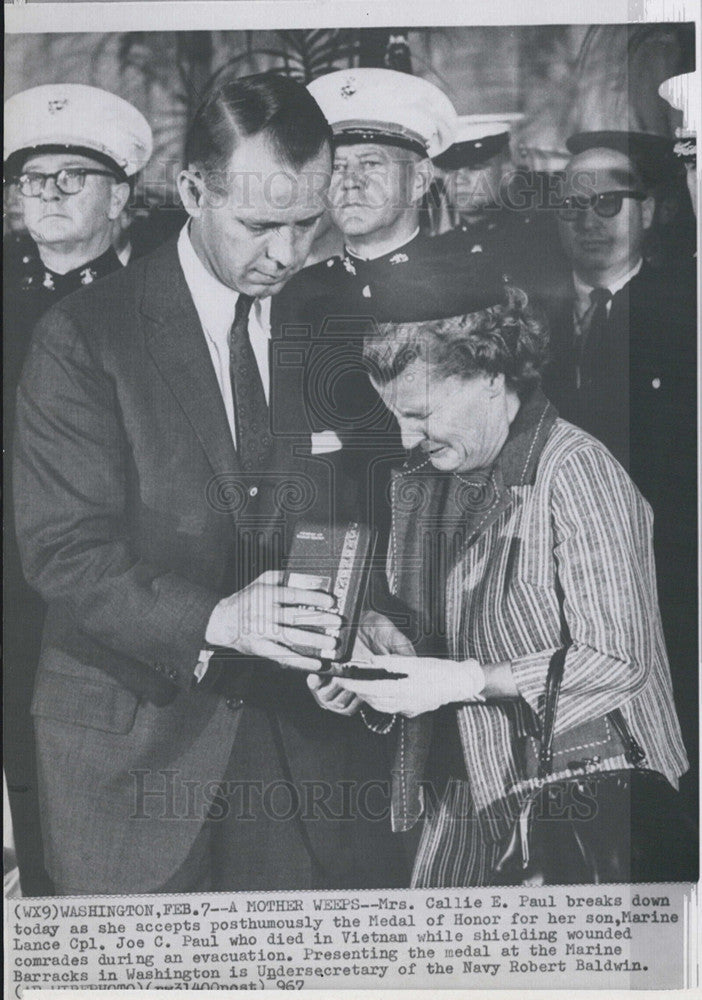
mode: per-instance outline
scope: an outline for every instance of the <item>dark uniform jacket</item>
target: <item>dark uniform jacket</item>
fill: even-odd
[[[462,225],[435,238],[457,254],[489,254],[498,269],[512,283],[527,292],[533,305],[542,299],[562,295],[568,284],[569,267],[561,248],[554,220],[550,214],[496,208],[487,210],[480,222]]]
[[[317,429],[332,428],[345,440],[345,471],[361,517],[371,520],[385,531],[389,522],[389,502],[387,491],[391,467],[405,458],[396,423],[370,385],[368,365],[362,360],[363,337],[379,323],[421,321],[459,315],[473,309],[485,284],[494,284],[496,272],[491,254],[461,254],[441,237],[417,236],[398,249],[374,260],[362,260],[348,252],[306,268],[289,282],[276,303],[288,326],[284,336],[297,343],[304,358],[304,395],[310,421]]]

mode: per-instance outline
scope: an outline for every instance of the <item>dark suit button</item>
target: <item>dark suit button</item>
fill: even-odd
[[[228,698],[226,702],[227,707],[233,712],[240,710],[243,706],[243,700],[236,698]]]

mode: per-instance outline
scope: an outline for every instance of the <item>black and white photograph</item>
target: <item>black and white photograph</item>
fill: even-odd
[[[517,23],[473,22],[467,8],[451,22],[387,6],[374,24],[348,3],[277,19],[272,4],[230,4],[212,20],[161,18],[123,17],[122,31],[106,5],[74,3],[55,29],[28,7],[15,8],[5,39],[3,231],[4,437],[4,888],[15,969],[11,989],[135,984],[175,988],[345,988],[683,985],[699,875],[698,432],[698,12],[641,21]],[[59,930],[41,926],[47,913],[76,917]],[[118,913],[159,923],[94,923]],[[647,942],[676,941],[653,960]]]

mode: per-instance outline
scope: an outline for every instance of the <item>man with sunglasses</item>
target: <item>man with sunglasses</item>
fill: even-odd
[[[4,241],[3,296],[4,432],[5,451],[8,455],[13,435],[15,390],[34,326],[50,307],[71,293],[122,267],[112,245],[115,222],[128,202],[134,176],[146,165],[154,145],[149,124],[137,109],[120,97],[98,88],[74,84],[48,84],[17,93],[5,103],[4,178],[6,200],[16,208],[16,225],[22,224],[23,234]],[[4,548],[4,638],[6,749],[5,762],[24,893],[45,895],[51,888],[44,871],[39,833],[33,741],[29,707],[44,615],[44,605],[24,581],[13,531],[6,532]],[[6,467],[6,496],[10,497],[9,471]],[[7,524],[12,523],[12,513],[7,509]]]
[[[566,142],[573,155],[566,169],[564,197],[557,210],[558,228],[563,249],[572,269],[571,292],[551,309],[552,363],[547,386],[562,415],[601,439],[631,474],[646,496],[650,471],[650,436],[668,433],[671,418],[677,421],[678,411],[669,405],[680,398],[680,379],[686,377],[685,358],[694,362],[694,329],[694,278],[678,269],[674,275],[667,266],[654,267],[644,259],[655,212],[654,189],[666,172],[669,143],[662,137],[625,132],[578,133]],[[675,335],[681,343],[671,343]]]
[[[653,509],[659,601],[685,738],[695,759],[696,724],[690,707],[696,705],[697,628],[696,587],[696,280],[693,263],[679,259],[654,263],[648,259],[649,239],[653,232],[657,192],[675,167],[671,142],[663,137],[622,131],[579,133],[566,142],[573,155],[566,169],[564,199],[557,211],[560,239],[573,271],[569,296],[550,309],[552,360],[545,388],[561,415],[599,438],[623,465]],[[692,799],[695,778],[687,778],[687,788]]]

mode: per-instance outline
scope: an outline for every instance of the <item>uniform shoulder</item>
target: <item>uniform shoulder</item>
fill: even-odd
[[[336,254],[303,268],[292,277],[283,289],[313,287],[319,283],[323,283],[327,280],[329,275],[339,273],[342,268],[342,258]]]
[[[435,248],[455,247],[459,247],[471,242],[470,234],[466,228],[461,226],[457,226],[442,233],[431,237],[431,242]]]
[[[288,314],[291,309],[296,310],[301,304],[319,299],[329,292],[331,287],[337,287],[344,279],[346,273],[343,269],[341,258],[337,256],[333,256],[303,268],[290,279],[273,301],[274,314]]]
[[[177,278],[177,255],[174,242],[171,247],[165,246],[81,288],[62,299],[42,316],[35,329],[33,345],[51,352],[82,351],[106,357],[116,352],[131,353],[141,335],[141,326],[137,321],[147,289],[157,290],[160,301],[168,301],[172,284]]]
[[[166,286],[175,279],[179,271],[176,241],[171,241],[148,254],[132,261],[125,267],[120,267],[111,273],[69,295],[61,301],[60,306],[67,313],[77,318],[91,316],[97,311],[107,310],[106,316],[111,315],[112,311],[124,313],[128,310],[130,304],[140,293],[147,278],[155,286]]]
[[[496,274],[499,270],[499,262],[495,256],[493,243],[484,238],[484,233],[470,227],[463,228],[459,227],[427,239],[422,249],[421,258],[428,266],[437,269],[447,269],[454,274],[463,274],[467,269],[471,272],[476,269],[480,272],[491,270]]]

